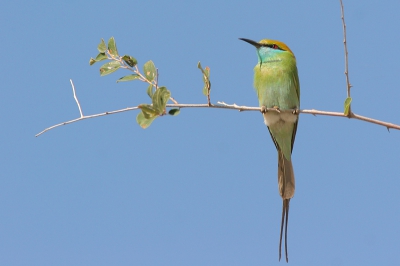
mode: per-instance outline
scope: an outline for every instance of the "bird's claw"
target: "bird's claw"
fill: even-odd
[[[292,114],[294,115],[298,115],[299,113],[299,108],[298,110],[297,108],[293,110]]]
[[[261,113],[264,114],[268,112],[268,108],[265,106],[261,106]],[[277,113],[281,113],[280,108],[277,106],[273,106],[272,109],[274,109]]]
[[[265,106],[261,106],[261,113],[263,114],[267,113],[268,110],[267,109]]]
[[[274,110],[275,109],[277,113],[281,113],[280,108],[277,106],[273,106]]]

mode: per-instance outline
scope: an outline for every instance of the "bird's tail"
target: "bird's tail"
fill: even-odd
[[[279,249],[279,261],[281,258],[281,253],[282,239],[283,229],[285,226],[285,250],[286,260],[288,263],[287,242],[287,229],[288,223],[289,205],[290,199],[294,196],[295,188],[295,181],[293,169],[292,162],[286,159],[283,153],[278,149],[278,186],[279,192],[283,200],[282,216],[280,236]]]

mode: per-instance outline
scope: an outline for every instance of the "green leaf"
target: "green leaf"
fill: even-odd
[[[97,62],[96,61],[96,60],[92,58],[90,58],[89,64],[92,65]]]
[[[108,50],[110,54],[114,56],[114,57],[119,56],[116,44],[114,37],[111,37],[108,42]]]
[[[106,46],[104,39],[101,39],[101,41],[97,48],[100,53],[105,53],[107,49]]]
[[[203,95],[207,96],[208,94],[208,86],[206,85],[205,84],[202,90]]]
[[[148,119],[159,115],[159,113],[152,105],[146,104],[140,104],[138,107],[141,109],[144,114],[145,118]]]
[[[177,116],[180,112],[180,109],[172,109],[170,110],[169,110],[168,114],[173,116]]]
[[[203,74],[204,76],[205,74],[208,79],[209,77],[210,70],[209,67],[206,67],[204,70],[202,67],[200,61],[199,61],[197,66],[201,71]]]
[[[144,129],[145,129],[151,125],[151,123],[159,116],[155,116],[151,118],[145,118],[145,117],[143,112],[140,112],[137,116],[136,120],[139,125],[140,126]]]
[[[210,68],[209,67],[205,67],[203,73],[206,77],[206,78],[204,79],[209,80],[210,70]]]
[[[153,90],[153,85],[149,85],[147,89],[147,93],[152,100],[152,98],[154,93]]]
[[[129,75],[122,77],[116,81],[117,83],[122,82],[135,80],[140,78],[140,76],[136,74],[133,74]]]
[[[170,97],[170,91],[165,87],[159,87],[155,92],[152,98],[153,107],[160,113],[158,114],[163,114],[165,109],[165,107]]]
[[[119,69],[120,65],[121,64],[117,61],[112,61],[105,64],[100,67],[100,75],[103,76],[110,74],[114,72]]]
[[[133,66],[137,65],[137,60],[133,57],[128,55],[124,55],[122,58],[125,62],[127,64],[131,67],[135,67]]]
[[[202,91],[205,96],[207,96],[209,93],[210,88],[211,90],[211,83],[209,79],[210,72],[210,68],[209,67],[205,67],[205,69],[203,69],[200,63],[199,61],[197,66],[201,71],[203,75],[203,78],[204,86]]]
[[[104,53],[99,53],[95,59],[96,61],[97,62],[108,59],[107,55]]]
[[[89,64],[92,65],[97,62],[107,59],[108,59],[105,53],[99,53],[95,59],[91,58],[90,59]]]
[[[344,113],[346,116],[349,115],[350,107],[351,101],[352,103],[352,99],[351,97],[347,97],[344,103]]]
[[[151,60],[145,63],[143,68],[146,79],[150,81],[150,82],[154,80],[156,75],[156,69],[154,64]]]

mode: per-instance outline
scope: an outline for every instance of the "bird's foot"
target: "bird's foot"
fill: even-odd
[[[261,113],[264,114],[268,112],[268,108],[265,106],[261,106]],[[281,111],[279,107],[277,106],[273,106],[272,109],[274,109],[275,112],[280,113],[281,113]]]
[[[265,106],[261,106],[261,113],[264,114],[268,112],[267,108]]]
[[[299,108],[298,110],[297,108],[293,110],[292,114],[297,115],[299,114]]]

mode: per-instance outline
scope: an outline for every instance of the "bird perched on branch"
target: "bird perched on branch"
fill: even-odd
[[[275,40],[264,39],[259,42],[247,39],[241,38],[240,39],[254,46],[257,51],[258,62],[254,69],[254,85],[259,101],[259,105],[262,109],[264,121],[268,128],[272,139],[278,152],[278,189],[283,201],[282,216],[279,247],[279,261],[281,258],[281,252],[283,228],[285,228],[285,250],[286,260],[288,263],[287,242],[287,231],[290,199],[294,196],[295,190],[295,180],[291,158],[298,122],[298,113],[296,112],[300,107],[300,88],[295,56],[286,44]],[[277,111],[267,111],[267,108],[273,108]],[[284,110],[296,110],[288,112]]]

